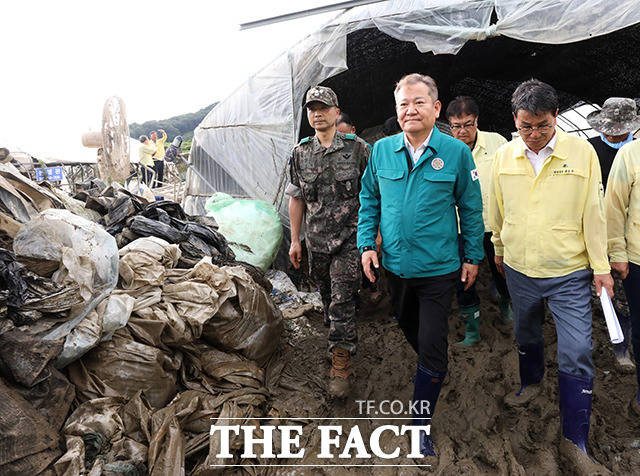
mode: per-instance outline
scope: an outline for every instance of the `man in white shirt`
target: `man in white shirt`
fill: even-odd
[[[553,152],[555,146],[556,140],[556,135],[554,134],[548,144],[537,153],[532,150],[525,144],[525,155],[530,162],[533,168],[536,175],[537,176],[540,172],[546,160],[550,157]],[[532,131],[536,128],[531,127]],[[548,126],[540,126],[545,128]]]

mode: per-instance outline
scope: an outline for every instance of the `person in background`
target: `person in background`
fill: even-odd
[[[139,158],[139,164],[145,167],[141,167],[142,182],[150,186],[150,184],[153,174],[152,170],[154,165],[152,156],[157,150],[146,135],[141,135],[138,140],[141,144],[138,150]]]
[[[600,110],[590,113],[587,117],[587,122],[600,135],[587,139],[594,148],[598,156],[600,164],[603,184],[606,188],[608,178],[616,153],[625,145],[633,140],[633,133],[640,128],[640,118],[637,113],[637,105],[634,99],[614,97],[607,99]]]
[[[483,257],[482,241],[484,233],[482,218],[482,201],[477,172],[470,149],[461,142],[439,131],[435,126],[441,108],[436,84],[432,77],[415,73],[404,77],[398,82],[394,92],[398,120],[403,132],[377,141],[363,177],[358,222],[358,244],[365,273],[371,282],[376,282],[375,270],[379,268],[376,240],[378,229],[382,235],[382,263],[385,270],[398,323],[418,356],[413,399],[416,407],[413,416],[415,425],[428,424],[435,411],[437,401],[448,367],[448,321],[452,297],[458,280],[462,280],[467,288],[474,284],[479,263]],[[421,432],[420,449],[424,457],[436,456],[432,436]],[[462,263],[458,252],[456,206],[459,212],[461,231],[466,245]]]
[[[336,123],[337,131],[346,134],[355,134],[356,130],[355,126],[349,115],[345,112],[341,112],[338,118]]]
[[[449,103],[446,114],[453,136],[466,144],[471,150],[478,172],[483,202],[483,217],[485,229],[484,240],[484,249],[499,298],[499,306],[503,323],[507,323],[513,320],[510,295],[504,278],[498,271],[494,261],[495,254],[491,238],[491,232],[488,225],[488,202],[491,180],[491,172],[495,152],[508,141],[498,133],[487,132],[478,130],[479,108],[475,100],[468,96],[459,96]],[[466,346],[473,345],[481,340],[479,329],[480,325],[480,300],[474,284],[466,292],[462,283],[458,283],[457,294],[457,299],[462,318],[466,325],[465,338],[459,344]],[[460,254],[464,254],[464,243],[460,236]]]
[[[628,302],[632,329],[631,334],[635,363],[635,368],[637,379],[637,392],[636,397],[632,399],[631,408],[636,417],[640,417],[640,141],[633,141],[622,147],[615,157],[611,169],[605,196],[608,238],[608,250],[611,268],[621,278]]]
[[[385,137],[391,136],[403,131],[398,123],[397,116],[394,115],[390,117],[384,122],[382,131]]]
[[[155,144],[156,150],[153,156],[153,168],[156,174],[156,178],[154,183],[153,188],[157,188],[162,186],[164,177],[164,166],[165,146],[165,142],[167,138],[166,132],[162,129],[157,130],[161,134],[159,138],[156,131],[152,131],[149,135],[151,141]]]
[[[633,132],[640,128],[640,118],[637,114],[637,105],[633,99],[612,97],[606,100],[600,111],[595,111],[587,116],[588,124],[600,134],[589,139],[598,156],[602,173],[603,185],[606,193],[608,180],[614,159],[618,151],[625,145],[633,140]],[[623,332],[624,338],[623,342],[613,345],[617,368],[624,373],[634,373],[636,364],[630,359],[629,346],[631,335],[631,322],[629,306],[620,274],[614,269],[614,296],[613,303]]]
[[[336,130],[336,121],[340,113],[337,96],[329,87],[315,86],[307,92],[304,106],[310,126],[315,129],[315,136],[302,139],[294,148],[289,162],[290,182],[285,191],[289,198],[289,212],[291,228],[291,243],[289,255],[294,268],[299,269],[302,258],[302,249],[300,239],[301,224],[304,218],[306,243],[309,254],[310,277],[319,288],[326,313],[330,321],[328,340],[328,350],[331,356],[331,369],[329,373],[328,392],[334,396],[342,399],[348,395],[352,381],[351,360],[357,349],[356,301],[361,275],[359,254],[356,245],[357,215],[359,204],[360,179],[368,161],[369,148],[365,142],[354,134],[344,134]]]
[[[517,342],[521,385],[519,390],[505,396],[504,403],[511,407],[525,406],[540,395],[545,366],[543,327],[546,302],[552,314],[557,334],[558,381],[561,424],[560,453],[573,467],[573,474],[593,474],[603,470],[602,466],[591,460],[587,452],[594,378],[591,299],[590,285],[593,280],[598,295],[603,292],[613,295],[613,283],[607,253],[606,221],[599,163],[595,150],[586,140],[566,133],[556,127],[559,102],[555,89],[546,83],[533,79],[521,83],[512,94],[511,104],[515,125],[520,136],[499,149],[494,159],[489,204],[489,224],[492,231],[496,265],[506,276],[515,315],[515,334]]]

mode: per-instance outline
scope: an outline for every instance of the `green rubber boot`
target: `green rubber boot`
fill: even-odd
[[[481,339],[479,332],[480,320],[480,306],[470,306],[460,308],[462,318],[466,325],[465,334],[465,338],[457,344],[464,346],[472,346],[480,341]]]
[[[499,305],[502,321],[503,323],[507,324],[512,322],[514,317],[513,316],[513,312],[510,298],[506,298],[500,295],[499,301]]]

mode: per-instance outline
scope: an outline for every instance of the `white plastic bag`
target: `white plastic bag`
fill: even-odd
[[[48,330],[41,337],[45,339],[56,339],[67,336],[73,328],[113,291],[118,281],[118,250],[115,239],[99,225],[66,210],[50,209],[42,211],[36,218],[23,225],[15,237],[13,246],[15,255],[60,262],[60,266],[53,276],[54,281],[63,282],[68,279],[78,283],[84,304],[73,308],[67,321]]]

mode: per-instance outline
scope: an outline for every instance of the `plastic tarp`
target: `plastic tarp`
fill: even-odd
[[[65,210],[49,209],[42,212],[21,228],[14,240],[14,250],[17,256],[60,263],[58,270],[52,276],[53,282],[62,285],[74,283],[83,302],[72,307],[65,321],[40,322],[29,328],[29,333],[39,335],[42,339],[53,340],[62,338],[66,340],[63,355],[56,365],[62,366],[81,355],[98,342],[90,337],[91,332],[87,333],[89,327],[93,327],[97,334],[96,339],[104,333],[109,334],[126,323],[127,315],[123,316],[118,310],[131,308],[131,304],[123,301],[111,303],[110,312],[104,311],[99,316],[99,323],[91,317],[84,323],[85,329],[72,334],[69,333],[90,314],[114,289],[118,280],[118,251],[115,239],[99,225]],[[89,325],[90,320],[96,325]],[[107,329],[101,327],[106,323]],[[98,324],[102,329],[95,328]],[[107,317],[103,322],[105,312]]]
[[[347,69],[347,35],[360,29],[375,28],[397,40],[413,42],[422,53],[456,54],[468,40],[483,40],[489,37],[501,35],[525,41],[555,44],[574,42],[609,33],[640,22],[640,11],[635,0],[622,0],[615,3],[615,14],[610,14],[613,4],[608,0],[466,0],[399,0],[352,8],[293,46],[250,78],[209,113],[195,131],[190,162],[205,180],[189,170],[184,205],[187,214],[203,213],[205,198],[217,191],[260,199],[275,205],[286,223],[288,219],[284,195],[287,179],[287,161],[300,129],[303,99],[307,89]],[[495,10],[498,21],[491,25],[491,14]]]

